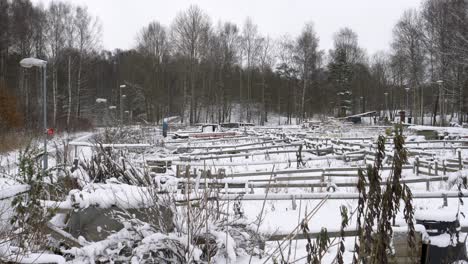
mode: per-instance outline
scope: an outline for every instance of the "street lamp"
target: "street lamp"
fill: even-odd
[[[123,100],[122,89],[126,87],[126,85],[124,84],[122,85],[120,85],[119,93],[120,101],[120,119],[122,125],[123,123]]]
[[[121,111],[122,117],[120,118],[122,118],[121,121],[123,125],[124,123],[125,115],[122,114],[122,113],[126,113],[127,112],[123,110],[125,104],[124,103],[125,98],[126,100],[127,95],[123,94],[121,97]]]
[[[44,147],[43,166],[42,170],[44,175],[48,167],[47,142],[47,94],[46,83],[47,61],[42,60],[35,58],[25,58],[20,61],[20,66],[26,68],[38,67],[43,69],[43,124],[44,132],[43,130],[44,136]]]
[[[386,115],[388,117],[389,117],[388,112],[388,92],[386,92],[384,93],[385,97],[385,111],[387,112]]]
[[[117,106],[113,105],[111,105],[107,108],[110,110],[111,114],[110,114],[114,124],[115,125],[116,116],[116,112]]]
[[[445,120],[444,111],[445,113],[444,104],[444,98],[442,88],[443,80],[437,80],[436,83],[438,84],[439,88],[439,93],[440,109],[441,121],[440,125],[443,126],[444,126]]]
[[[108,114],[107,99],[103,98],[97,98],[96,101],[97,104],[104,104],[104,114],[103,112],[104,116],[101,119],[101,124],[107,126],[107,122],[106,121],[108,116],[107,112]]]
[[[409,87],[405,87],[407,88],[404,88],[406,92],[406,109],[409,113],[409,92],[410,88]]]

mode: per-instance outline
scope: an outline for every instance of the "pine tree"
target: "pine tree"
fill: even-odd
[[[353,75],[352,69],[352,65],[347,60],[346,51],[342,49],[337,49],[333,61],[329,65],[330,76],[330,80],[334,85],[336,89],[337,93],[337,106],[339,109],[338,116],[345,116],[347,111],[352,108],[352,102],[351,97],[352,93],[350,88]]]

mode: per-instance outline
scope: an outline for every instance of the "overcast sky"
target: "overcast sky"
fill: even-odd
[[[196,4],[208,14],[214,24],[220,20],[233,22],[241,26],[249,15],[258,26],[261,33],[275,38],[287,33],[293,36],[299,34],[304,23],[312,21],[320,39],[320,48],[327,50],[331,48],[333,33],[339,29],[346,26],[351,28],[358,33],[360,45],[371,54],[381,50],[388,50],[394,24],[406,9],[419,7],[421,0],[197,0],[87,0],[67,0],[75,4],[87,5],[90,12],[100,18],[103,30],[102,42],[104,49],[127,49],[134,46],[136,33],[144,26],[151,21],[156,20],[168,26],[179,11],[186,9],[192,4]],[[31,0],[36,3],[43,2],[46,6],[52,0]]]

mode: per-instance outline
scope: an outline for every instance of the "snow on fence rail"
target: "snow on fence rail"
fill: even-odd
[[[272,144],[279,143],[283,143],[285,142],[284,138],[279,140],[268,140],[260,142],[247,143],[234,145],[221,145],[201,146],[190,146],[180,147],[181,149],[192,150],[203,149],[201,150],[212,149],[236,149],[241,147],[245,147],[259,145]]]
[[[316,238],[321,235],[321,231],[317,230],[317,231],[308,232],[307,237],[303,232],[293,233],[295,234],[287,233],[275,233],[268,237],[266,241],[279,241],[283,240],[287,238],[288,239],[298,240],[305,239],[308,237],[312,238]],[[344,237],[354,237],[359,235],[358,230],[355,228],[348,228],[344,230]],[[333,229],[327,229],[327,233],[328,237],[340,237],[341,235],[341,230],[337,228]],[[461,226],[460,229],[461,232],[468,232],[468,226]]]
[[[341,182],[329,181],[324,180],[322,176],[300,176],[298,177],[291,177],[275,178],[270,181],[267,179],[257,180],[237,181],[221,180],[207,181],[206,185],[211,188],[215,186],[229,188],[243,188],[247,189],[252,188],[294,188],[327,187],[331,186],[342,187],[356,187],[358,182],[357,180]],[[426,176],[424,177],[410,177],[402,178],[399,182],[407,184],[437,182],[449,180],[449,176]],[[353,177],[358,178],[358,175],[338,175],[338,177],[342,176],[347,177]],[[384,178],[380,184],[385,185],[387,184]],[[319,182],[312,182],[309,180],[322,180]],[[192,184],[196,184],[196,181],[188,181]],[[200,187],[206,188],[202,183]],[[181,182],[188,182],[185,180],[181,180]],[[296,182],[301,180],[303,182]]]
[[[224,154],[235,152],[246,152],[260,150],[274,149],[285,148],[298,147],[303,145],[303,143],[289,143],[291,144],[274,145],[264,146],[252,148],[239,148],[223,150],[215,151],[192,153],[191,152],[190,156],[211,155],[215,155]],[[273,151],[271,152],[267,152],[271,154],[275,152]],[[296,152],[297,150],[293,151],[287,151],[290,152]],[[307,152],[306,150],[302,150],[303,152]],[[279,153],[283,153],[281,152],[276,152]]]
[[[230,201],[234,200],[245,201],[261,201],[265,200],[272,201],[292,201],[293,205],[293,209],[296,209],[296,200],[321,200],[325,199],[332,200],[354,200],[359,198],[359,193],[338,192],[332,193],[315,193],[293,194],[248,194],[244,193],[238,194],[214,194],[208,197],[194,193],[189,195],[168,193],[158,193],[145,187],[139,187],[122,184],[110,186],[101,185],[93,185],[92,189],[85,190],[74,193],[69,196],[66,201],[42,201],[43,206],[57,210],[60,213],[83,209],[90,207],[105,209],[106,208],[137,209],[149,208],[156,202],[155,196],[162,198],[167,197],[178,203],[186,203],[190,201],[206,200],[207,201]],[[413,192],[413,199],[421,199],[442,198],[446,207],[448,198],[458,198],[468,196],[468,191],[459,192],[457,191],[438,191],[434,192]],[[128,193],[130,187],[131,195]]]
[[[81,147],[100,147],[102,146],[104,148],[144,148],[153,147],[151,146],[153,145],[144,143],[136,144],[101,144],[85,142],[70,142],[69,144],[70,146]]]
[[[351,200],[359,198],[359,193],[308,193],[304,194],[268,194],[267,196],[264,194],[243,194],[239,195],[235,194],[224,194],[215,198],[219,201],[238,200],[246,201],[265,200],[320,200],[324,199],[339,200],[341,199],[346,200],[346,199]],[[440,198],[444,199],[451,198],[459,198],[461,194],[466,197],[468,195],[468,191],[459,192],[457,191],[438,191],[434,192],[413,192],[413,199],[423,199]]]
[[[235,173],[227,174],[224,176],[235,178],[239,177],[262,176],[268,176],[272,174],[275,175],[293,174],[308,173],[315,173],[320,172],[318,173],[339,172],[356,172],[360,169],[366,170],[366,166],[362,167],[337,167],[315,168],[295,169],[283,170],[267,171],[255,172],[251,172]],[[411,169],[414,167],[411,165],[404,165],[401,169]],[[385,171],[390,170],[393,168],[390,166],[385,166],[381,169]]]
[[[288,164],[292,163],[297,162],[297,159],[283,160],[279,161],[277,160],[248,162],[250,161],[224,163],[216,162],[216,164],[210,164],[210,162],[196,163],[192,161],[197,161],[212,160],[220,158],[219,156],[212,156],[205,159],[197,158],[189,160],[173,161],[173,165],[181,165],[185,166],[189,165],[193,167],[209,167],[212,165],[217,167],[228,166],[247,166],[260,165],[283,164]],[[364,152],[355,152],[341,155],[334,155],[302,158],[302,162],[322,160],[341,159],[349,158],[364,159]],[[238,157],[252,156],[252,154],[246,154],[239,154]],[[258,153],[255,155],[267,155],[272,153],[263,152],[262,153]],[[223,158],[231,158],[229,157],[220,157]]]

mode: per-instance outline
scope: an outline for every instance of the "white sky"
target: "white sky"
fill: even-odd
[[[187,8],[192,4],[196,4],[210,16],[214,25],[220,20],[231,21],[242,27],[246,17],[250,16],[257,25],[261,33],[275,38],[287,33],[293,36],[298,35],[306,22],[312,21],[320,39],[320,48],[327,50],[331,48],[333,33],[342,27],[349,27],[358,33],[360,45],[371,54],[381,50],[388,50],[392,35],[392,28],[404,11],[409,8],[416,8],[420,6],[421,0],[197,0],[67,0],[75,4],[87,5],[90,13],[100,18],[103,30],[102,43],[104,48],[112,50],[116,48],[127,49],[134,46],[136,33],[151,21],[156,20],[168,27],[178,12]],[[35,3],[43,2],[46,6],[52,0],[31,0]]]

